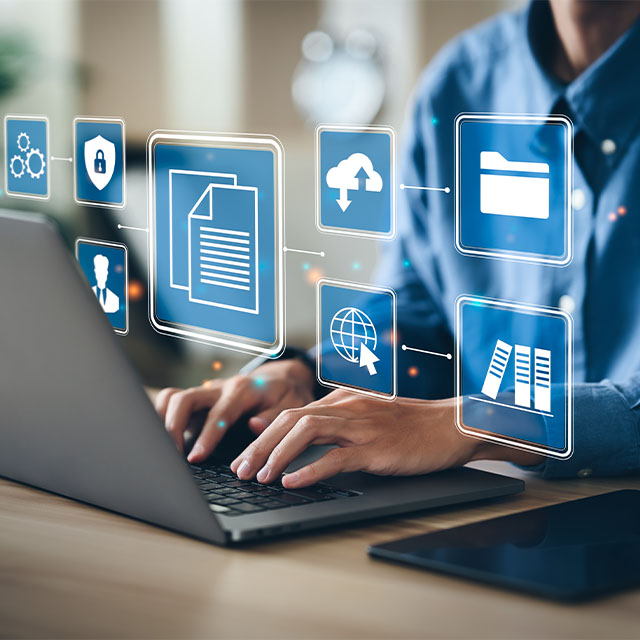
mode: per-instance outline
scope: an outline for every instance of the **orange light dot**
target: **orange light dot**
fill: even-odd
[[[612,212],[611,211],[608,215],[609,220],[612,222],[614,222],[616,219],[617,218],[616,213]]]
[[[223,366],[223,364],[221,361],[217,360],[212,363],[212,368],[214,371],[218,371],[222,370]]]
[[[306,272],[306,279],[308,283],[315,286],[318,280],[324,276],[324,272],[322,269],[315,267]]]
[[[206,388],[211,386],[213,383],[213,381],[208,379],[204,379],[202,383],[202,386]]]
[[[416,377],[419,373],[419,369],[416,367],[414,366],[410,366],[408,370],[408,375],[411,377]]]
[[[143,298],[145,293],[144,287],[142,283],[138,280],[131,280],[129,283],[129,299],[134,302],[139,300]]]
[[[617,210],[617,213],[621,216],[622,216],[626,215],[627,211],[627,208],[624,206],[619,206]]]

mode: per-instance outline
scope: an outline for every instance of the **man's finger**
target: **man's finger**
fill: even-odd
[[[304,415],[274,448],[263,467],[257,474],[256,479],[262,483],[268,483],[276,480],[292,461],[312,444],[333,444],[340,432],[344,431],[346,423],[345,419],[326,416]]]
[[[212,408],[194,445],[188,457],[189,462],[195,463],[200,462],[207,458],[213,451],[222,438],[228,427],[233,424],[245,413],[253,408],[260,399],[260,395],[255,388],[251,379],[241,376],[230,380],[226,383],[218,400]]]
[[[248,479],[254,477],[259,469],[261,469],[273,449],[295,425],[307,409],[298,408],[282,411],[269,427],[231,463],[231,470],[242,479]]]
[[[295,472],[287,474],[283,477],[282,483],[285,488],[302,488],[316,483],[342,472],[357,471],[364,467],[364,461],[363,446],[357,446],[333,449],[319,459]]]
[[[172,395],[173,395],[181,390],[177,388],[170,387],[161,390],[157,395],[155,401],[155,408],[158,413],[164,422],[166,417],[166,413],[169,401]]]
[[[278,402],[276,406],[265,409],[249,419],[249,427],[257,434],[261,434],[278,416],[284,410],[290,408],[297,408],[307,404],[297,393],[289,392]]]
[[[199,387],[179,391],[173,394],[169,399],[166,412],[165,427],[174,439],[179,450],[183,452],[183,434],[188,425],[189,419],[193,412],[212,406],[216,401],[220,393],[219,389],[204,387]]]

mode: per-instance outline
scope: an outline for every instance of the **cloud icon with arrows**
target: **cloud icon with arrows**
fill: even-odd
[[[348,191],[358,191],[362,190],[374,192],[380,192],[384,184],[381,175],[374,170],[372,162],[368,156],[362,153],[354,153],[327,172],[326,181],[329,188],[339,189],[339,197],[336,201],[344,213],[351,203],[348,197]]]

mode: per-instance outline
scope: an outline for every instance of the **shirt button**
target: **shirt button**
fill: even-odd
[[[581,210],[585,206],[586,202],[586,197],[584,192],[581,188],[577,188],[573,190],[572,197],[572,205],[575,210]]]
[[[609,139],[604,139],[601,144],[601,151],[606,155],[611,155],[615,153],[617,148],[616,144],[613,140]]]
[[[590,477],[593,472],[594,471],[590,468],[586,468],[582,469],[577,472],[577,476],[580,478],[585,478]]]
[[[566,294],[560,297],[558,304],[559,308],[567,313],[572,313],[575,309],[575,302],[573,298]]]

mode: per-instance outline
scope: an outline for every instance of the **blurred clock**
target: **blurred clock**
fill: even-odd
[[[329,122],[345,124],[352,123],[364,124],[373,122],[383,106],[386,88],[383,66],[380,57],[378,41],[370,32],[360,29],[350,32],[344,41],[338,41],[324,31],[314,31],[306,35],[302,43],[302,59],[295,70],[292,82],[292,96],[296,107],[306,121],[314,125],[321,122]]]

